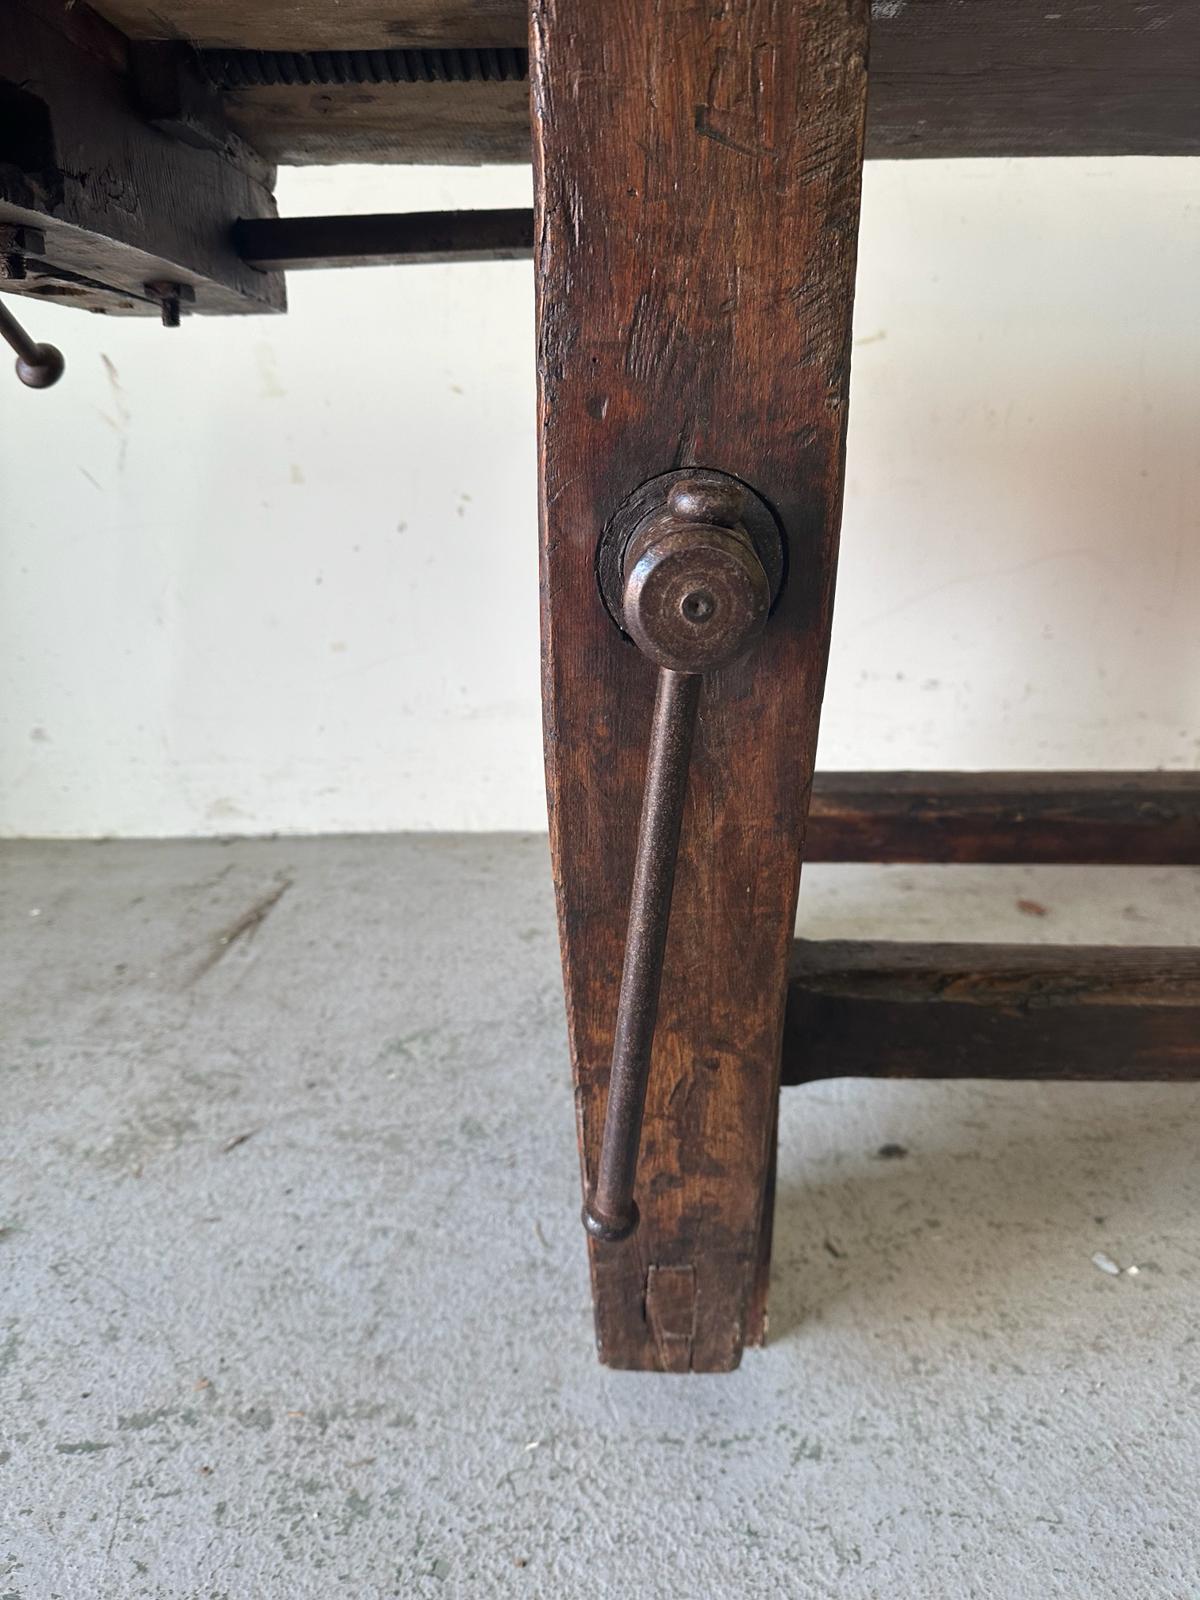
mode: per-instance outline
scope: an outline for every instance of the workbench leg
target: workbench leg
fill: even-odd
[[[639,484],[677,467],[715,468],[748,483],[777,513],[787,558],[782,593],[761,636],[741,659],[706,678],[694,744],[638,1169],[639,1226],[624,1240],[589,1240],[600,1358],[613,1366],[662,1370],[727,1371],[761,1330],[765,1305],[764,1210],[773,1156],[785,985],[828,644],[841,499],[866,76],[867,0],[534,0],[532,12],[545,736],[551,830],[585,1193],[596,1179],[656,670],[616,627],[597,590],[596,552],[604,527]]]

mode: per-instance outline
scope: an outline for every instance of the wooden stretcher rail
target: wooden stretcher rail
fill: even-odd
[[[1159,865],[1200,866],[1200,773],[1124,772],[937,772],[818,773],[814,784],[804,856],[810,861],[867,862]]]
[[[837,1077],[1188,1081],[1200,1079],[1200,949],[797,941],[794,946],[783,1044],[782,1083],[795,1084]]]

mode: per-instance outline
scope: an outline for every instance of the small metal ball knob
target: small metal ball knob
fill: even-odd
[[[61,377],[65,369],[65,360],[58,348],[48,343],[38,343],[34,348],[33,354],[36,359],[28,359],[24,356],[18,356],[15,365],[17,376],[25,386],[36,389],[43,389],[54,385]]]
[[[668,508],[675,516],[689,521],[731,528],[739,526],[747,506],[747,495],[743,486],[734,479],[715,481],[698,478],[684,478],[675,482],[670,488],[667,499]]]
[[[623,615],[625,628],[643,653],[658,665],[678,672],[696,674],[715,670],[740,656],[765,624],[771,601],[770,583],[762,563],[740,521],[745,501],[744,492],[734,480],[719,485],[683,478],[671,488],[666,507],[650,516],[632,539],[624,561]]]

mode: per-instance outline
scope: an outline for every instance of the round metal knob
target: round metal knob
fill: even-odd
[[[48,388],[57,382],[65,369],[64,357],[54,345],[34,341],[6,306],[0,302],[0,337],[9,344],[16,355],[15,370],[20,381],[28,387],[37,389]]]
[[[15,363],[15,370],[20,381],[29,388],[42,389],[54,385],[61,377],[65,369],[65,361],[60,349],[48,343],[37,343],[33,348],[32,359],[20,354]]]
[[[630,543],[624,560],[623,617],[625,629],[645,655],[661,667],[684,673],[706,673],[727,664],[741,654],[765,624],[772,598],[769,577],[741,522],[746,502],[745,490],[732,479],[720,485],[683,477],[672,486],[665,506],[646,520]]]

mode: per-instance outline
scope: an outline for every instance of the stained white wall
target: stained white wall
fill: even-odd
[[[527,263],[294,275],[287,318],[193,320],[177,332],[39,306],[26,320],[67,352],[69,372],[57,389],[34,395],[0,373],[0,830],[18,836],[543,827],[537,660],[531,269]],[[824,766],[1197,766],[1200,746],[1200,161],[874,163],[866,169],[843,557],[821,753]],[[284,173],[280,203],[290,213],[528,202],[529,173],[356,169]]]

